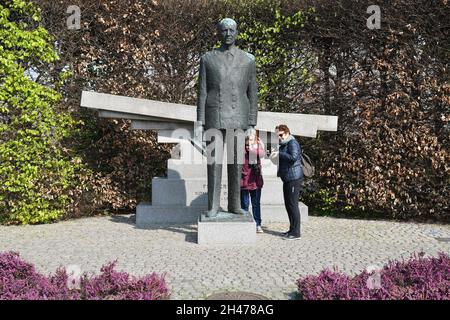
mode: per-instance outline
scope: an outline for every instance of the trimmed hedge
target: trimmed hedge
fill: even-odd
[[[0,223],[14,223],[27,224],[51,222],[62,217],[68,205],[73,201],[74,190],[77,183],[77,173],[81,170],[80,159],[69,152],[68,148],[63,146],[63,139],[70,137],[76,122],[69,112],[60,110],[57,105],[61,99],[58,89],[67,77],[68,73],[55,71],[51,66],[59,59],[54,46],[54,40],[44,28],[39,25],[41,18],[39,8],[30,2],[19,0],[10,0],[0,3],[0,159]]]
[[[61,55],[62,63],[74,66],[74,76],[63,89],[65,107],[74,110],[85,122],[84,137],[76,141],[98,175],[96,182],[99,196],[87,201],[88,207],[134,210],[135,204],[141,201],[149,201],[151,177],[164,173],[167,162],[155,140],[149,133],[132,132],[125,121],[99,120],[89,112],[78,109],[81,88],[85,89],[148,99],[195,105],[197,97],[196,79],[200,56],[217,44],[215,33],[217,21],[226,16],[235,18],[239,25],[238,47],[255,54],[258,64],[259,100],[260,110],[334,115],[339,116],[338,132],[319,132],[317,139],[302,138],[301,145],[316,165],[317,173],[302,201],[322,214],[379,216],[384,218],[450,221],[450,151],[448,52],[443,44],[448,43],[448,26],[449,7],[446,0],[431,1],[425,0],[412,1],[404,0],[384,1],[382,5],[381,29],[367,29],[368,5],[365,1],[337,0],[331,5],[329,0],[257,0],[177,1],[112,0],[107,2],[84,0],[82,20],[83,27],[76,32],[67,29],[61,15],[73,1],[34,0],[42,9],[46,28],[58,39],[64,49]]]
[[[0,143],[5,144],[0,154],[0,179],[9,183],[0,185],[0,218],[1,222],[35,223],[85,215],[104,210],[134,210],[137,203],[151,200],[151,177],[164,175],[169,147],[159,145],[153,133],[130,130],[130,122],[100,119],[90,111],[79,108],[81,89],[177,103],[196,104],[196,79],[200,56],[218,43],[215,34],[216,21],[226,16],[235,18],[239,25],[240,36],[238,46],[257,55],[260,109],[267,111],[339,115],[339,131],[335,133],[319,132],[317,139],[302,138],[302,147],[315,163],[317,171],[302,199],[309,207],[323,215],[362,216],[402,219],[450,221],[450,125],[448,72],[449,68],[448,50],[443,46],[449,37],[448,25],[449,7],[446,0],[386,1],[381,5],[381,29],[367,29],[368,5],[365,1],[339,0],[330,5],[328,0],[226,0],[208,1],[84,0],[80,31],[69,30],[61,14],[74,4],[72,0],[32,0],[42,11],[42,24],[57,41],[60,60],[56,61],[48,36],[33,19],[39,13],[14,14],[10,20],[2,9],[0,24],[28,23],[33,35],[17,27],[0,29],[0,75],[5,68],[6,78],[0,77]],[[7,97],[2,96],[2,81],[10,78],[10,71],[17,75],[18,60],[45,73],[40,79],[41,85],[61,71],[72,67],[73,76],[57,89],[63,98],[52,94],[35,95],[25,103],[8,90]],[[59,100],[61,108],[83,121],[78,135],[67,135],[67,145],[60,149],[61,133],[70,127],[68,119],[56,118],[60,132],[52,132],[46,122],[37,131],[34,119],[39,117],[36,109],[53,119],[53,107]],[[13,124],[11,112],[21,112],[16,103],[23,104],[23,115],[12,115],[23,123]],[[78,160],[91,169],[80,174],[74,166]],[[66,152],[69,148],[80,158],[68,164]],[[8,89],[22,90],[21,81],[9,81]],[[19,3],[28,11],[30,1],[8,0],[1,3]],[[18,58],[13,51],[23,48],[33,48]],[[26,34],[27,41],[15,42],[17,34]],[[72,183],[74,175],[85,184]],[[26,88],[36,89],[27,82]]]

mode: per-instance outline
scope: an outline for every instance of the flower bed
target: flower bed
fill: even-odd
[[[377,273],[370,273],[365,271],[352,278],[344,274],[327,269],[322,271],[318,276],[307,276],[296,281],[301,298],[307,300],[396,300],[400,299],[415,300],[450,300],[450,256],[441,252],[438,257],[425,258],[422,254],[416,254],[406,261],[391,261]]]
[[[35,266],[22,260],[17,253],[8,252],[0,254],[0,300],[94,300],[113,299],[136,300],[153,300],[168,299],[170,294],[165,282],[164,276],[153,273],[141,278],[132,277],[127,273],[114,270],[116,262],[110,263],[102,267],[99,275],[90,277],[84,273],[78,280],[70,278],[65,268],[59,268],[54,275],[45,276],[35,271]]]

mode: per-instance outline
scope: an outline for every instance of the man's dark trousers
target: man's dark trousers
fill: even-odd
[[[299,196],[302,179],[292,180],[294,181],[283,182],[283,191],[285,207],[287,211],[290,223],[289,234],[290,235],[298,237],[300,236],[300,215],[298,203],[299,203]]]
[[[242,172],[242,168],[244,153],[239,150],[244,150],[244,137],[240,141],[235,134],[237,134],[235,129],[221,129],[218,133],[220,132],[221,136],[219,140],[214,139],[207,143],[208,147],[212,143],[216,144],[211,153],[211,157],[214,159],[212,163],[207,165],[208,199],[208,210],[220,210],[220,195],[222,179],[222,173],[223,161],[227,165],[228,181],[228,211],[233,212],[237,209],[241,209],[240,190],[240,183]],[[227,149],[227,159],[224,158],[223,154],[225,146]],[[216,158],[216,152],[220,152],[219,153]]]

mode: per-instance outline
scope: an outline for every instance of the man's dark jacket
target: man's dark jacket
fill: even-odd
[[[277,176],[281,178],[283,182],[287,182],[303,178],[303,171],[301,165],[301,148],[299,144],[295,138],[291,135],[288,137],[289,141],[284,144],[280,144],[279,151],[279,164]]]
[[[203,55],[200,62],[199,81],[199,92],[197,108],[197,121],[201,122],[205,125],[205,129],[213,128],[220,129],[247,129],[251,126],[255,126],[257,121],[257,94],[256,69],[254,56],[243,51],[234,46],[230,50],[226,51],[219,49],[210,51]]]

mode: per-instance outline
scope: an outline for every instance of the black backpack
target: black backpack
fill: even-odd
[[[304,153],[302,153],[301,158],[301,164],[303,171],[303,173],[306,178],[310,178],[314,175],[315,171],[315,168],[310,159],[309,156]]]

